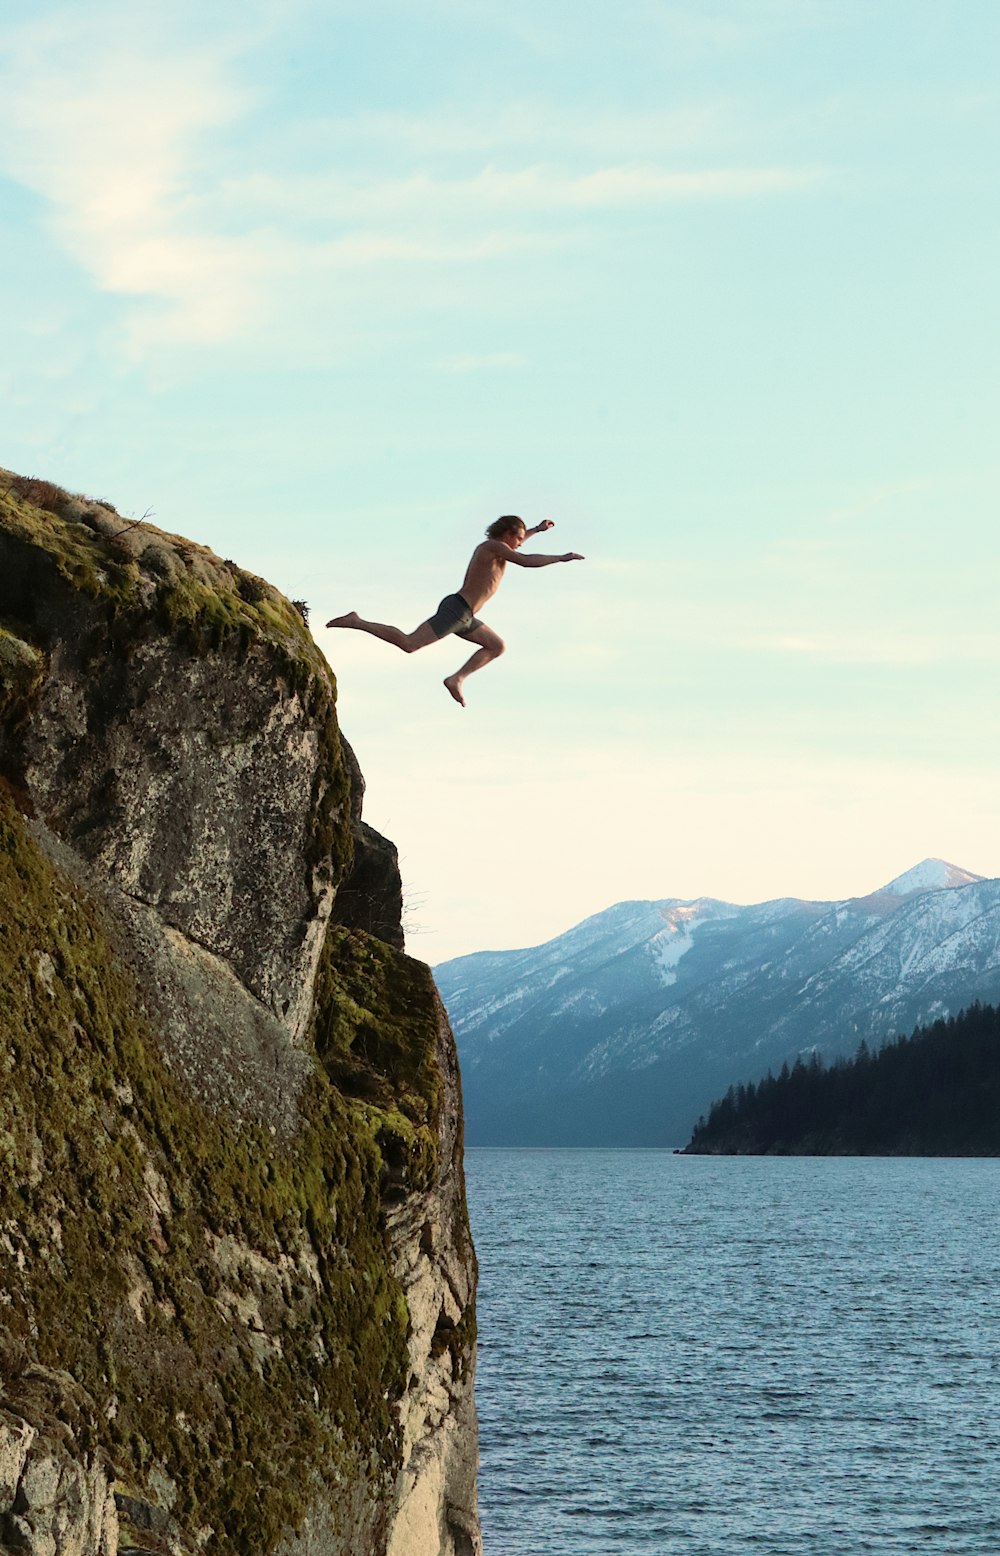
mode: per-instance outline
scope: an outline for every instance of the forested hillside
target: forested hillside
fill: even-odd
[[[872,893],[829,903],[786,898],[742,906],[708,898],[621,902],[541,946],[464,956],[434,969],[460,1047],[468,1138],[475,1145],[676,1146],[689,1139],[695,1122],[735,1079],[750,1080],[818,1051],[827,1063],[851,1055],[863,1039],[876,1049],[902,1032],[957,1014],[977,1000],[1000,1005],[1000,879],[984,880],[940,859],[927,859]]]
[[[685,1151],[692,1154],[1000,1155],[1000,1010],[976,1003],[957,1016],[898,1038],[874,1053],[863,1042],[855,1056],[825,1066],[819,1055],[783,1068],[777,1078],[770,1073],[763,1081],[734,1087],[700,1120]]]

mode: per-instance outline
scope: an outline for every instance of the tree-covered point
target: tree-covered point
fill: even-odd
[[[817,1054],[761,1081],[734,1087],[699,1121],[685,1150],[688,1154],[909,1155],[1000,1156],[1000,1010],[977,1003],[958,1015],[898,1038],[874,1053],[863,1042],[854,1057],[826,1065]]]

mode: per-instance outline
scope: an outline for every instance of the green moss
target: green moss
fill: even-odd
[[[435,1008],[427,970],[360,934],[333,932],[315,1021],[324,1053],[303,1098],[303,1127],[292,1145],[278,1149],[269,1134],[198,1106],[164,1064],[102,917],[40,854],[7,792],[0,793],[0,1157],[0,1281],[5,1329],[48,1366],[66,1368],[96,1403],[103,1445],[138,1492],[154,1502],[163,1471],[177,1486],[173,1515],[188,1531],[211,1526],[208,1552],[267,1555],[287,1528],[298,1525],[320,1482],[369,1480],[374,1488],[395,1474],[400,1449],[393,1405],[406,1384],[407,1311],[386,1252],[379,1184],[395,1171],[427,1176],[438,1096],[431,1045]],[[403,1078],[401,1100],[389,1097],[392,1070]]]
[[[46,494],[61,491],[45,483],[24,482],[21,478],[7,476],[8,485],[0,485],[0,528],[16,544],[45,554],[60,577],[73,587],[93,597],[100,597],[116,607],[126,603],[136,587],[137,569],[113,553],[108,542],[100,538],[87,525],[65,515],[73,510],[69,494],[61,493],[65,500],[61,512],[56,512],[57,500]],[[31,501],[30,496],[39,496],[38,487],[46,487],[44,506]]]
[[[312,786],[309,837],[305,851],[305,865],[311,871],[329,861],[334,881],[340,883],[347,875],[354,860],[354,835],[349,822],[351,805],[351,785],[340,738],[333,694],[325,682],[317,679],[313,688],[309,710],[318,727],[320,749]]]
[[[0,627],[0,713],[26,704],[42,682],[45,671],[44,655],[16,635]]]
[[[332,683],[330,672],[299,611],[265,581],[218,557],[206,548],[142,522],[120,519],[108,504],[96,504],[52,485],[0,471],[0,529],[10,545],[30,551],[66,584],[103,605],[121,643],[139,631],[141,622],[150,618],[204,653],[236,639],[246,650],[254,643],[267,642],[280,659],[291,688],[302,692],[315,676]]]
[[[0,788],[0,1252],[0,1321],[12,1341],[47,1366],[67,1369],[96,1406],[99,1437],[136,1497],[156,1503],[172,1481],[171,1513],[184,1530],[213,1529],[206,1551],[266,1556],[322,1489],[391,1481],[401,1452],[395,1404],[406,1383],[408,1312],[386,1250],[383,1197],[431,1185],[438,1165],[438,1004],[429,970],[360,931],[330,930],[317,980],[313,1032],[320,1059],[301,1100],[302,1127],[290,1146],[197,1104],[166,1066],[106,920],[38,851],[9,793]],[[136,643],[165,632],[182,652],[258,656],[303,704],[320,743],[304,868],[341,880],[351,864],[350,785],[337,728],[334,679],[297,610],[261,580],[187,542],[126,520],[48,485],[0,475],[0,672],[11,661],[0,712],[8,727],[27,712],[48,660],[50,620],[83,639],[81,654],[130,656]]]
[[[437,998],[430,969],[363,931],[336,926],[329,929],[315,984],[313,1042],[329,1076],[341,1090],[382,1111],[379,1139],[390,1171],[407,1188],[427,1187],[436,1173],[441,1078],[436,1056],[439,1015]]]
[[[308,874],[329,862],[335,882],[348,873],[353,857],[353,836],[349,824],[350,782],[343,758],[336,715],[336,680],[297,609],[266,582],[185,539],[165,534],[151,525],[121,520],[109,505],[88,503],[47,482],[29,480],[0,470],[0,611],[4,608],[4,545],[24,562],[26,576],[7,604],[7,626],[38,636],[28,623],[12,620],[12,599],[19,615],[43,578],[49,591],[60,584],[67,600],[76,592],[95,604],[89,651],[100,658],[110,650],[125,656],[153,633],[168,633],[182,649],[202,655],[224,650],[263,654],[271,663],[276,680],[301,699],[318,732],[320,750],[315,773],[304,865]],[[45,651],[0,628],[0,717],[20,715],[45,673]],[[96,516],[115,525],[109,535],[90,527]]]

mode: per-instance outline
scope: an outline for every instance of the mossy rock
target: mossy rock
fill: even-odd
[[[334,1503],[345,1483],[369,1485],[375,1502],[396,1477],[400,1448],[394,1404],[406,1386],[408,1312],[387,1251],[380,1186],[398,1166],[402,1141],[405,1176],[426,1179],[435,1108],[429,1053],[434,1010],[410,1011],[397,1034],[381,1023],[419,988],[414,964],[353,932],[343,975],[328,965],[321,1019],[329,1053],[357,1054],[355,1076],[370,1071],[369,1096],[345,1095],[319,1063],[303,1099],[303,1125],[293,1144],[278,1149],[270,1132],[199,1106],[166,1066],[104,917],[42,854],[8,793],[0,790],[0,1120],[0,1285],[7,1336],[43,1365],[65,1369],[94,1402],[101,1443],[137,1495],[156,1505],[163,1483],[176,1487],[169,1513],[177,1528],[203,1532],[206,1552],[266,1556],[324,1489]],[[402,1105],[378,1091],[390,1063],[406,1075]]]
[[[301,864],[325,885],[343,880],[352,858],[350,781],[337,727],[334,680],[299,611],[263,580],[177,536],[120,517],[111,506],[0,472],[0,711],[13,790],[0,785],[0,1274],[0,1340],[27,1365],[63,1370],[88,1402],[94,1450],[110,1455],[133,1507],[147,1506],[209,1556],[268,1556],[318,1506],[345,1509],[353,1541],[367,1499],[372,1549],[378,1548],[401,1458],[399,1407],[409,1377],[409,1315],[386,1240],[386,1202],[431,1187],[441,1169],[441,1009],[429,970],[360,929],[329,928],[315,984],[310,1075],[299,1099],[300,1126],[286,1136],[198,1101],[169,1064],[109,915],[54,863],[60,849],[27,821],[29,779],[18,764],[23,720],[40,719],[60,674],[74,688],[93,666],[118,664],[125,680],[144,659],[137,646],[162,638],[168,653],[200,657],[297,698],[319,746]],[[472,1307],[441,1343],[464,1366],[472,1337]]]
[[[45,673],[45,657],[27,642],[0,626],[0,711],[13,704],[26,702],[40,685]]]
[[[44,575],[104,606],[108,620],[117,624],[119,641],[125,646],[144,616],[207,653],[233,638],[246,645],[265,639],[282,655],[287,676],[295,689],[303,689],[317,673],[327,680],[331,674],[298,609],[266,581],[215,555],[211,550],[145,522],[123,519],[110,504],[71,494],[52,484],[0,471],[0,536],[6,541],[8,590],[0,584],[0,606],[32,593],[24,587],[25,577]]]
[[[441,1077],[437,1059],[441,1014],[431,969],[361,930],[330,926],[315,983],[312,1042],[330,1077],[343,1092],[368,1104],[380,1117],[375,1127],[387,1170],[386,1188],[400,1191],[427,1188],[437,1172]]]
[[[314,913],[327,887],[345,878],[354,857],[354,833],[349,823],[351,789],[336,717],[336,679],[296,608],[269,584],[201,546],[45,484],[0,472],[0,770],[23,788],[29,787],[24,754],[47,768],[50,752],[65,759],[74,783],[56,783],[45,819],[66,838],[77,825],[94,836],[116,812],[115,767],[131,776],[146,757],[121,743],[126,759],[110,757],[101,775],[88,757],[101,754],[117,722],[126,725],[133,702],[149,702],[165,716],[168,731],[152,730],[153,738],[184,734],[186,709],[166,709],[155,681],[156,665],[167,665],[164,683],[182,697],[190,682],[204,686],[215,677],[232,694],[227,717],[246,692],[255,731],[276,705],[295,703],[296,719],[318,744],[303,839],[283,851],[299,871]],[[41,722],[54,712],[47,733],[33,745],[24,735],[34,707]],[[97,787],[107,774],[108,794]]]

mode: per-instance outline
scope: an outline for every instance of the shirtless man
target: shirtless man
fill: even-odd
[[[412,653],[450,634],[456,635],[478,645],[477,650],[458,671],[444,680],[444,685],[457,703],[465,707],[462,684],[469,675],[483,668],[504,651],[505,644],[499,636],[475,616],[498,590],[508,562],[531,569],[584,558],[575,552],[556,555],[520,555],[520,549],[528,537],[551,529],[554,521],[544,520],[529,530],[521,518],[507,514],[488,526],[486,540],[477,546],[469,563],[460,592],[444,597],[434,615],[408,634],[393,626],[364,620],[354,611],[333,619],[326,626],[362,630],[393,645],[407,653]]]

